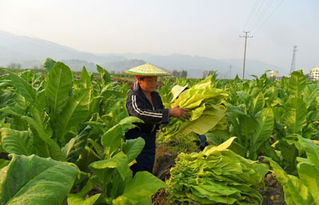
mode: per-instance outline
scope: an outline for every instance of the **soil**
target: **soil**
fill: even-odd
[[[265,176],[264,181],[265,186],[264,189],[259,191],[262,195],[263,197],[263,201],[262,205],[285,205],[283,189],[281,184],[277,181],[273,173],[269,173]]]

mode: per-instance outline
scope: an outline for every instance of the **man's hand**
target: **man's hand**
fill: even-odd
[[[173,108],[169,109],[169,115],[172,116],[176,117],[182,120],[185,120],[189,118],[190,116],[187,109],[183,109],[178,107]]]

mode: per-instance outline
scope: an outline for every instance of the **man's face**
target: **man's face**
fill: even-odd
[[[139,80],[139,84],[142,90],[148,92],[152,92],[156,90],[157,88],[157,77],[155,76],[149,76],[145,77],[143,79]]]

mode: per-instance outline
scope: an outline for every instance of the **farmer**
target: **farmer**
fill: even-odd
[[[172,97],[171,103],[175,101],[180,95],[182,92],[188,89],[188,85],[184,86],[176,85],[171,89],[171,93],[173,94],[173,99]],[[197,135],[199,138],[199,143],[198,141],[197,145],[201,151],[202,150],[208,145],[208,144],[206,140],[206,136],[202,134],[197,134]]]
[[[131,166],[131,168],[134,174],[138,171],[147,171],[152,172],[155,158],[155,136],[160,124],[166,124],[169,120],[169,116],[177,117],[183,121],[189,117],[187,110],[176,107],[171,109],[164,109],[160,95],[156,92],[157,86],[157,80],[158,76],[166,76],[170,74],[153,65],[149,64],[145,64],[140,66],[132,68],[126,71],[127,74],[134,75],[136,80],[135,85],[133,90],[129,92],[126,104],[127,109],[130,116],[135,116],[143,120],[145,123],[136,123],[137,127],[130,130],[125,135],[126,139],[133,139],[141,137],[145,140],[145,145],[141,153],[136,159],[137,163]]]

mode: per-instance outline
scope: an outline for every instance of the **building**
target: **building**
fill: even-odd
[[[275,80],[279,80],[282,78],[279,76],[279,72],[277,71],[271,70],[268,74],[268,78]]]
[[[277,78],[279,76],[279,72],[277,71],[272,70],[269,74],[269,77],[272,78]]]
[[[216,79],[217,75],[217,71],[213,70],[208,70],[210,71],[204,71],[203,74],[203,78],[207,78],[209,75],[213,75]]]
[[[313,80],[317,81],[318,79],[319,81],[319,67],[316,67],[312,69],[309,75],[310,75],[310,79]]]
[[[186,70],[179,71],[177,70],[173,70],[172,73],[173,76],[176,77],[181,77],[181,78],[185,77],[186,78],[188,73],[187,72]]]

